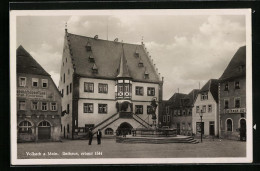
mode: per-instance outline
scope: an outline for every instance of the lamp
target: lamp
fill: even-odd
[[[203,111],[202,108],[199,114],[201,121],[200,125],[201,137],[201,144],[202,142],[202,119],[203,115]]]

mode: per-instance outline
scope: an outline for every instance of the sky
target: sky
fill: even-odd
[[[159,71],[164,78],[164,87],[163,99],[168,100],[175,92],[188,93],[194,89],[200,88],[210,79],[217,79],[220,77],[238,48],[246,44],[245,15],[186,15],[102,15],[70,16],[18,16],[16,27],[17,42],[16,46],[22,45],[51,76],[58,87],[63,48],[65,29],[65,24],[67,21],[68,32],[84,36],[93,37],[97,35],[102,39],[114,40],[116,38],[126,43],[141,44],[142,39]]]

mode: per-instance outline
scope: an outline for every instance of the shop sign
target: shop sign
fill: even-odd
[[[17,92],[17,97],[31,98],[34,99],[46,99],[46,91],[40,90],[36,90],[22,89],[18,89]]]
[[[246,111],[246,109],[244,108],[234,108],[232,109],[225,109],[225,113],[245,113]]]

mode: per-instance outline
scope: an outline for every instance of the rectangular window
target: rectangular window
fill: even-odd
[[[147,90],[147,95],[150,96],[155,96],[155,88],[153,87],[148,87]]]
[[[72,91],[72,83],[70,83],[70,94]]]
[[[98,104],[98,113],[107,113],[107,104]]]
[[[94,92],[94,83],[84,82],[84,92]]]
[[[192,109],[188,109],[188,115],[192,115]]]
[[[166,106],[166,114],[169,114],[169,106]]]
[[[38,87],[38,83],[39,79],[37,78],[32,78],[32,86],[34,87]]]
[[[181,114],[181,111],[179,109],[178,111],[178,116],[182,115]]]
[[[70,106],[71,105],[67,104],[67,114],[69,114],[70,110]]]
[[[235,108],[240,108],[240,98],[235,98]]]
[[[196,106],[196,113],[199,113],[200,111],[200,107],[198,106]]]
[[[184,110],[186,109],[182,110],[182,115],[184,115],[185,117],[186,113],[186,110]]]
[[[32,102],[32,110],[38,110],[38,102]]]
[[[87,44],[86,49],[88,52],[92,50],[90,45],[88,45]]]
[[[235,89],[240,89],[240,86],[239,81],[235,81]]]
[[[147,114],[152,114],[153,112],[152,106],[151,105],[147,105]]]
[[[228,99],[224,99],[224,109],[228,109],[229,107],[229,100]]]
[[[46,79],[42,79],[42,88],[47,88],[48,86],[48,80]]]
[[[203,105],[202,109],[202,113],[203,111],[205,114],[206,110],[206,105]]]
[[[105,84],[99,83],[98,86],[99,93],[108,93],[108,84]]]
[[[229,90],[229,86],[228,83],[225,83],[224,91],[228,91]]]
[[[63,88],[61,93],[62,95],[63,98],[64,92]]]
[[[211,113],[212,111],[212,105],[208,105],[208,113]]]
[[[93,113],[93,103],[84,103],[84,113]]]
[[[57,109],[57,103],[53,102],[51,104],[51,111],[56,111]]]
[[[25,110],[26,109],[26,105],[25,101],[19,101],[19,110]]]
[[[174,110],[174,115],[177,116],[177,110]]]
[[[166,122],[166,115],[163,115],[163,122]]]
[[[144,77],[144,79],[149,79],[149,74],[145,74]]]
[[[138,87],[137,85],[136,90],[136,95],[140,95],[143,96],[143,87]]]
[[[69,86],[67,84],[66,91],[67,96],[69,93]]]
[[[64,84],[65,82],[65,72],[63,76],[64,77],[63,80]]]
[[[24,87],[26,86],[26,77],[19,77],[19,86]]]
[[[41,107],[42,111],[47,111],[47,102],[42,102],[42,106]]]
[[[136,114],[143,114],[143,105],[135,105],[135,110]]]
[[[167,115],[167,122],[170,122],[170,115]]]
[[[204,93],[202,93],[201,96],[201,100],[208,100],[208,93],[206,92]]]

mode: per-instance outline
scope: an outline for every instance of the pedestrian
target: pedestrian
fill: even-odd
[[[102,133],[100,129],[98,129],[97,134],[97,142],[99,146],[101,143]]]
[[[89,136],[88,134],[89,138],[89,144],[90,146],[92,142],[93,134],[91,127],[89,130],[89,134],[88,132]]]

